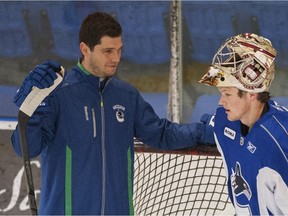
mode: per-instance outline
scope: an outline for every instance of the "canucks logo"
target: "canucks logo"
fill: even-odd
[[[234,171],[232,167],[232,173],[230,177],[234,202],[236,210],[239,215],[251,215],[251,210],[249,204],[249,202],[252,196],[252,192],[248,183],[242,174],[241,166],[239,162],[236,162],[235,171]]]
[[[121,123],[125,121],[125,114],[124,116],[125,107],[124,107],[120,105],[114,105],[113,108],[116,112],[116,117],[117,121]]]

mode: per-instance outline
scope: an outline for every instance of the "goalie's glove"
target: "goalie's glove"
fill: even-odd
[[[201,141],[203,144],[208,144],[215,145],[214,134],[214,115],[205,114],[201,116],[200,120],[202,123],[201,129],[202,134]]]
[[[18,89],[16,94],[14,98],[14,102],[19,108],[23,102],[32,89],[33,85],[34,86],[40,89],[47,88],[53,85],[54,81],[57,77],[56,72],[60,72],[61,70],[61,66],[58,62],[52,61],[48,61],[36,66],[25,78],[20,88]]]

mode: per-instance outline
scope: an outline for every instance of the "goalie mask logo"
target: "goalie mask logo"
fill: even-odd
[[[125,120],[125,114],[124,116],[125,107],[122,106],[118,104],[116,105],[114,105],[113,108],[116,112],[116,116],[115,114],[117,120],[119,123],[123,123]]]

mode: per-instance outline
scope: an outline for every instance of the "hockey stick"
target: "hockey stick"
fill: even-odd
[[[20,141],[21,146],[22,150],[22,155],[27,181],[28,193],[28,197],[32,214],[33,215],[37,215],[37,207],[33,181],[32,171],[30,161],[28,148],[26,134],[26,129],[28,121],[34,112],[40,104],[44,99],[46,97],[60,84],[63,78],[60,74],[64,75],[64,68],[62,67],[59,75],[57,72],[57,79],[54,80],[54,84],[48,88],[40,89],[34,86],[33,88],[20,107],[18,113],[18,125]]]

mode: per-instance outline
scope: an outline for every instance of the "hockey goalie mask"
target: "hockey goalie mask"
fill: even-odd
[[[199,82],[213,86],[220,87],[234,87],[247,92],[256,93],[263,92],[268,90],[274,77],[275,70],[274,69],[274,60],[277,53],[269,40],[265,38],[252,33],[245,33],[227,39],[225,43],[222,44],[220,48],[214,56],[212,64],[209,68],[207,73],[203,76]]]

